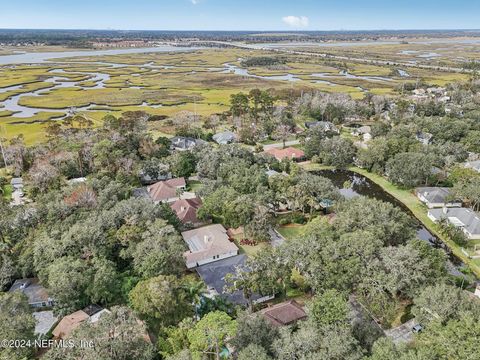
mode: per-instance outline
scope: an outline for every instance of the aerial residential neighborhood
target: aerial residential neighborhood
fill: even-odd
[[[480,57],[479,3],[472,1],[326,1],[276,1],[162,0],[61,2],[25,0],[20,2],[4,1],[1,6],[0,55],[0,360],[478,360],[480,356]]]

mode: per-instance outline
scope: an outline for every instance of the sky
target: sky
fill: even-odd
[[[359,30],[450,29],[480,29],[480,0],[282,0],[0,0],[0,28],[59,29],[107,29],[130,30],[258,30],[262,31],[275,30]]]

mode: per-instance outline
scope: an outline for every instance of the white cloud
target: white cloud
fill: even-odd
[[[304,16],[297,16],[289,15],[291,16],[286,16],[282,18],[282,21],[286,24],[291,27],[296,28],[308,27],[309,23],[309,21],[308,17]]]
[[[193,5],[197,5],[199,2],[199,0],[190,0],[190,1]]]

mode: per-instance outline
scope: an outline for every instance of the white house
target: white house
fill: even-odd
[[[238,255],[239,248],[230,240],[226,230],[221,224],[213,224],[181,233],[185,242],[187,243],[189,250],[184,253],[186,261],[187,268],[191,269],[201,265],[206,264],[230,257]]]
[[[428,208],[451,207],[461,207],[462,205],[461,201],[455,200],[449,201],[447,200],[450,194],[450,189],[443,187],[420,187],[415,190],[417,196]]]
[[[473,210],[465,208],[450,208],[444,207],[442,208],[436,208],[428,210],[428,216],[432,221],[437,222],[445,219],[451,224],[461,229],[465,234],[467,238],[471,240],[475,240],[480,239],[480,219],[476,213]]]

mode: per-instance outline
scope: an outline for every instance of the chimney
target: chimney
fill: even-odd
[[[208,235],[204,235],[204,243],[207,244],[210,242],[210,237]]]
[[[443,214],[445,214],[446,215],[448,211],[448,208],[445,206],[443,206],[442,210]]]

